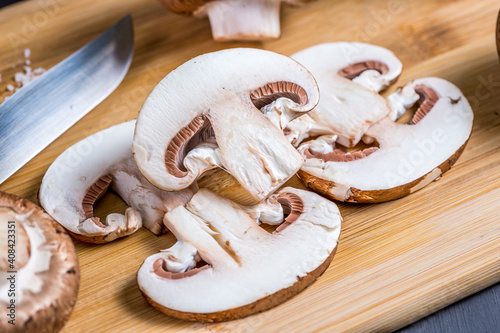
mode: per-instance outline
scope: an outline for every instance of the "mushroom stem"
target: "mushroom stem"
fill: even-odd
[[[241,40],[257,40],[277,38],[280,36],[280,6],[281,0],[235,0],[231,1],[214,1],[204,6],[193,14],[199,16],[208,15],[210,22],[214,40],[218,41]]]

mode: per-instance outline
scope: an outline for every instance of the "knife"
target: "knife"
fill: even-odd
[[[132,21],[129,14],[94,40],[21,89],[0,105],[0,184],[4,181],[79,120],[113,92],[123,79],[127,72],[132,59],[134,46]]]

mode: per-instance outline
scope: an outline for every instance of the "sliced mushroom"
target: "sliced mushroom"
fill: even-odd
[[[401,73],[402,64],[392,52],[379,46],[361,43],[338,42],[315,45],[292,55],[293,58],[310,70],[316,79],[321,90],[321,100],[315,109],[307,114],[317,123],[321,125],[321,132],[312,133],[309,135],[326,134],[333,134],[338,135],[337,143],[347,147],[354,147],[361,139],[370,126],[384,118],[389,112],[386,101],[377,93],[393,83]],[[299,136],[303,139],[308,137],[308,132],[304,130],[304,125],[310,126],[311,122],[306,120],[297,120],[289,125],[287,133],[291,141]],[[296,140],[295,144],[297,145],[301,142]]]
[[[473,112],[466,98],[458,88],[446,80],[431,77],[419,79],[411,82],[388,97],[388,102],[392,110],[390,115],[371,127],[366,133],[380,144],[378,149],[369,148],[346,158],[346,152],[342,158],[335,157],[335,144],[319,144],[313,140],[300,145],[299,150],[308,159],[298,174],[300,179],[309,187],[327,197],[343,201],[370,203],[396,199],[417,191],[438,178],[452,166],[463,152],[472,130]],[[419,105],[412,119],[406,125],[395,121],[415,104]]]
[[[302,5],[312,0],[220,0],[216,1],[208,0],[194,0],[190,1],[176,0],[159,0],[168,10],[176,13],[191,14],[199,18],[208,16],[210,21],[213,37],[217,41],[242,40],[260,40],[280,38],[280,6],[282,2],[294,5]]]
[[[178,190],[188,187],[206,171],[220,166],[231,174],[259,201],[263,199],[278,188],[298,170],[304,161],[282,133],[289,121],[312,109],[318,102],[319,92],[314,79],[308,71],[292,59],[269,51],[250,49],[231,49],[203,55],[190,60],[166,76],[147,98],[139,114],[133,146],[135,160],[143,175],[154,185],[167,191]]]
[[[165,231],[162,221],[164,213],[176,206],[185,204],[192,196],[191,190],[187,189],[176,193],[163,191],[150,184],[140,173],[133,158],[132,149],[135,121],[130,121],[101,131],[81,141],[69,148],[57,158],[47,171],[43,179],[40,191],[40,202],[47,212],[76,238],[87,242],[98,243],[109,242],[133,233],[143,225],[155,234],[159,234]],[[93,205],[107,190],[110,185],[130,207],[123,214],[109,214],[104,222],[98,217],[94,216]]]
[[[327,268],[335,253],[340,232],[341,216],[335,204],[311,192],[284,187],[279,193],[272,196],[270,205],[264,203],[260,205],[260,210],[275,210],[285,222],[271,234],[260,227],[246,209],[205,189],[200,190],[185,207],[177,207],[165,215],[165,223],[179,240],[173,247],[146,259],[138,273],[138,284],[144,295],[152,305],[165,313],[182,319],[209,322],[230,320],[243,317],[276,306],[300,292],[320,276]],[[253,207],[255,213],[259,208]]]
[[[63,229],[47,214],[39,207],[24,199],[6,193],[0,192],[0,308],[0,331],[4,333],[22,332],[31,333],[57,332],[62,328],[69,317],[76,301],[79,286],[80,274],[77,255],[73,243]]]

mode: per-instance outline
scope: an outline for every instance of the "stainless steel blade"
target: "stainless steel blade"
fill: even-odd
[[[134,46],[132,21],[129,14],[97,38],[21,89],[0,105],[0,184],[4,181],[79,120],[108,96],[120,84],[128,70],[132,59]]]

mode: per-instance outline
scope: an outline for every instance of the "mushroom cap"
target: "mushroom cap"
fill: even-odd
[[[287,187],[270,197],[270,203],[261,204],[262,210],[278,201],[281,205],[285,214],[285,222],[272,234],[259,227],[246,209],[205,189],[201,189],[185,207],[178,207],[165,215],[165,222],[179,241],[174,247],[147,258],[138,272],[138,283],[141,290],[151,304],[167,314],[183,319],[202,321],[220,321],[240,318],[272,307],[295,295],[316,279],[328,266],[335,252],[340,232],[341,216],[335,204],[311,192]],[[190,270],[174,272],[172,263],[193,261],[197,257],[208,265]],[[188,267],[195,267],[194,263]]]
[[[371,127],[366,134],[376,139],[380,147],[369,155],[352,161],[325,161],[321,158],[308,158],[298,176],[309,187],[330,198],[351,202],[378,202],[396,199],[416,191],[437,179],[454,164],[464,149],[472,130],[473,120],[473,112],[466,98],[456,86],[449,82],[439,78],[429,77],[414,80],[388,97],[393,119],[396,113],[401,114],[415,103],[419,103],[420,107],[409,124],[397,123],[389,117]],[[304,143],[301,150],[305,153],[308,143]]]
[[[402,70],[402,63],[391,51],[375,45],[353,42],[337,42],[320,44],[307,48],[290,56],[306,67],[314,76],[321,90],[321,100],[315,109],[307,114],[317,123],[329,128],[331,133],[339,136],[337,142],[348,147],[352,147],[356,145],[370,126],[384,118],[390,111],[385,100],[378,93],[396,81]]]
[[[162,221],[164,213],[175,206],[185,204],[193,193],[188,189],[175,193],[165,192],[151,185],[140,173],[133,158],[132,143],[135,126],[135,119],[106,129],[90,136],[70,147],[58,157],[48,169],[42,181],[39,197],[41,204],[47,212],[76,238],[83,241],[94,243],[103,243],[131,234],[144,225],[156,235],[165,231]],[[93,216],[93,204],[106,190],[110,185],[130,207],[124,214],[109,214],[105,221],[101,222],[99,218]]]
[[[193,183],[207,170],[217,167],[223,168],[231,174],[259,201],[277,189],[299,169],[303,162],[302,158],[287,141],[282,132],[286,124],[282,122],[273,124],[259,109],[280,109],[278,113],[288,121],[312,109],[319,101],[319,93],[315,80],[309,72],[295,61],[285,56],[263,50],[239,48],[220,51],[201,55],[185,63],[167,75],[150,94],[139,113],[133,145],[134,157],[141,172],[155,186],[168,191],[183,189]],[[205,143],[203,153],[210,151],[210,155],[200,156],[201,150],[197,152],[197,164],[188,166],[184,157],[201,142]]]
[[[8,221],[15,221],[6,229],[2,229],[1,238],[7,240],[11,233],[6,230],[15,230],[17,235],[15,247],[15,263],[8,261],[9,267],[0,267],[0,315],[2,319],[0,323],[0,331],[5,333],[18,332],[34,332],[38,333],[59,331],[64,325],[71,313],[77,297],[80,275],[78,260],[73,243],[62,227],[58,224],[38,206],[24,199],[0,191],[0,221],[1,225],[7,225]],[[8,289],[13,289],[15,293],[15,326],[8,323],[10,311],[8,307],[14,298],[10,298]],[[0,261],[5,263],[6,251],[1,251],[0,256]],[[18,265],[17,258],[21,259],[23,265]],[[16,287],[12,288],[11,283],[14,279]],[[27,250],[29,252],[18,252]]]

